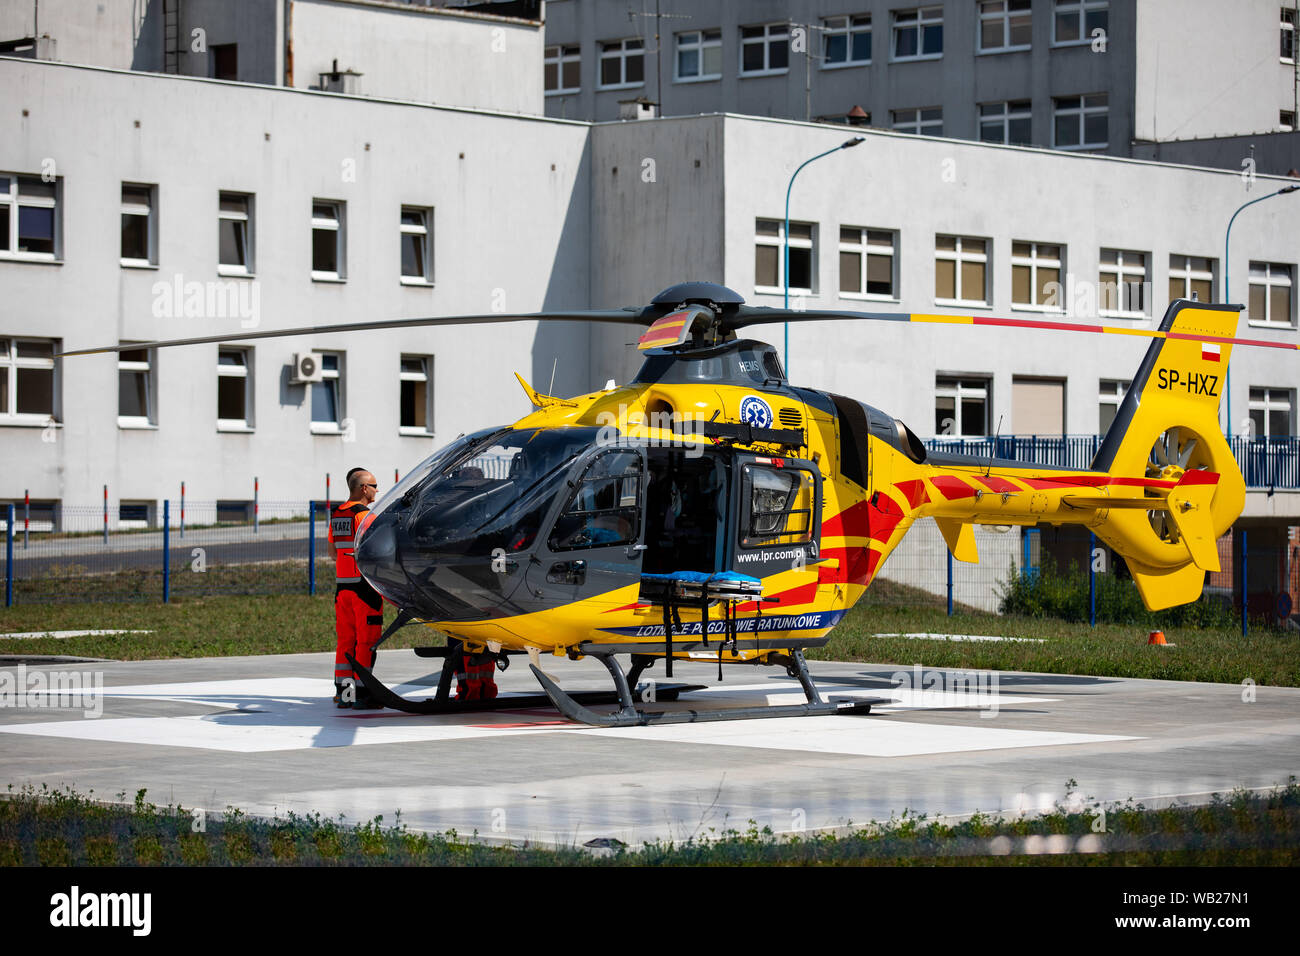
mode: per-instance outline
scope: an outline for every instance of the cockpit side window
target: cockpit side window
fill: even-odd
[[[636,543],[640,533],[640,507],[642,472],[641,456],[637,451],[620,450],[604,452],[593,461],[576,485],[549,538],[550,551],[561,551]]]

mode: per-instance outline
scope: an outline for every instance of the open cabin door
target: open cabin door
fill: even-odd
[[[813,570],[820,557],[820,535],[822,519],[822,477],[816,464],[807,460],[740,454],[736,459],[733,475],[732,552],[730,569],[759,579],[787,571]]]
[[[547,536],[531,555],[526,580],[531,599],[550,607],[594,599],[640,582],[645,535],[645,494],[647,475],[644,452],[635,446],[600,449],[585,462],[558,512]],[[621,602],[612,596],[608,602],[612,607]]]

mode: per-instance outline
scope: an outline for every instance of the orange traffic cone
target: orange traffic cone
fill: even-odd
[[[1149,636],[1148,645],[1168,645],[1164,634],[1161,630],[1151,631]]]

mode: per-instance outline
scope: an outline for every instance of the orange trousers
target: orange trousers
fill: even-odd
[[[334,683],[340,684],[347,680],[355,680],[355,675],[345,655],[350,652],[358,663],[367,668],[373,668],[375,656],[374,647],[381,635],[383,618],[382,608],[377,610],[365,602],[354,590],[341,590],[335,595],[337,644]]]

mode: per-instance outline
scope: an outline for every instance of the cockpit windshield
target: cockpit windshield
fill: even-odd
[[[437,463],[429,478],[414,489],[408,526],[413,541],[426,547],[452,542],[475,542],[474,552],[490,543],[514,552],[530,545],[560,485],[557,477],[567,465],[596,442],[598,428],[521,429],[494,432]]]
[[[393,487],[378,499],[369,510],[376,516],[389,508],[434,474],[439,473],[450,464],[457,462],[493,436],[506,432],[506,428],[498,426],[459,436],[449,444],[438,450],[414,468]]]

